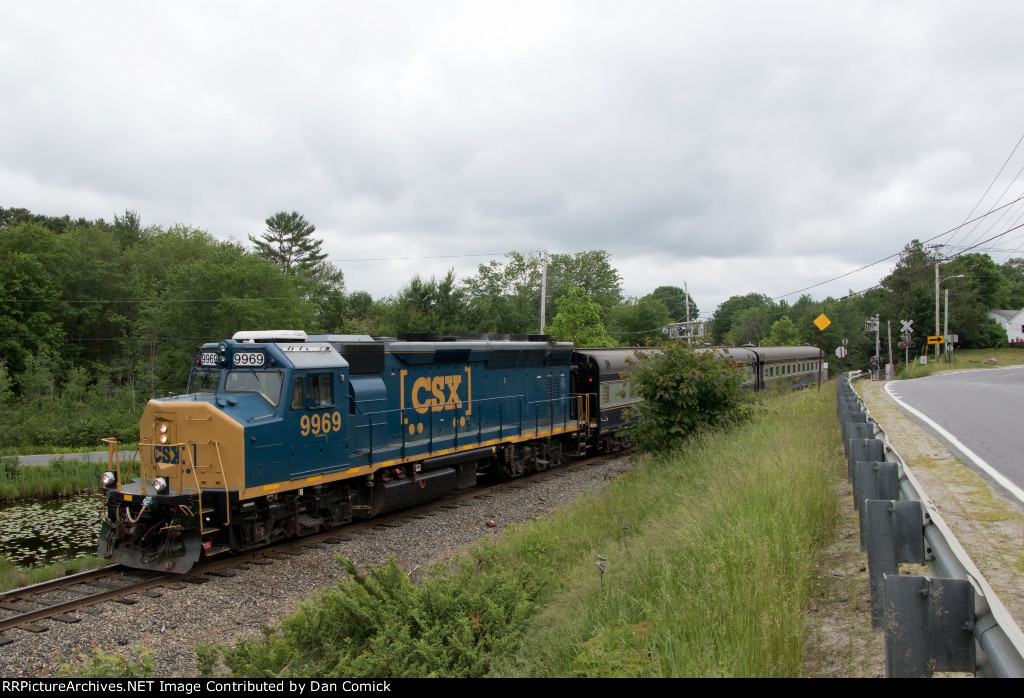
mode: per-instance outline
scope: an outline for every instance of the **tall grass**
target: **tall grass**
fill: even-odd
[[[16,456],[0,456],[0,501],[33,498],[48,498],[72,495],[99,488],[99,477],[107,468],[107,463],[103,461],[88,462],[77,459],[57,458],[47,465],[19,465]]]
[[[231,670],[242,675],[425,676],[799,676],[803,670],[804,608],[813,583],[815,551],[829,539],[837,518],[836,483],[843,473],[833,389],[770,397],[751,424],[688,441],[677,453],[647,462],[617,478],[604,493],[527,526],[414,584],[394,561],[367,574],[347,565],[348,576],[265,638],[218,650]]]
[[[611,486],[602,501],[552,519],[519,534],[513,546],[529,549],[534,539],[556,540],[567,584],[541,615],[517,657],[499,671],[509,675],[580,676],[795,676],[802,673],[805,605],[814,573],[814,554],[834,530],[836,511],[836,481],[841,472],[832,390],[774,398],[763,417],[744,427],[691,442],[682,452],[652,462]],[[596,565],[598,553],[605,558],[603,574]]]

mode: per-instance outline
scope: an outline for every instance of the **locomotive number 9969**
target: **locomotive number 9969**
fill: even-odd
[[[299,422],[300,432],[301,436],[307,436],[312,433],[315,436],[326,435],[333,431],[340,432],[342,423],[342,417],[340,412],[335,411],[329,413],[306,415],[302,415]]]
[[[256,352],[241,352],[234,354],[233,361],[235,366],[244,367],[260,367],[264,365],[265,361],[264,354]]]

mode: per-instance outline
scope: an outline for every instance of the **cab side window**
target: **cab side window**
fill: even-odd
[[[314,374],[306,376],[305,382],[305,389],[306,405],[313,407],[330,407],[334,406],[331,374]]]
[[[296,376],[293,381],[291,397],[291,408],[296,411],[305,408],[326,408],[334,406],[333,393],[333,374],[326,373],[324,374],[311,374],[304,376]]]

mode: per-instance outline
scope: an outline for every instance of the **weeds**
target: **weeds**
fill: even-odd
[[[803,670],[804,610],[812,584],[815,553],[831,536],[837,512],[836,481],[843,473],[832,390],[827,389],[778,400],[746,426],[694,436],[673,453],[651,460],[616,479],[600,497],[587,497],[570,508],[509,532],[500,544],[485,544],[466,558],[424,574],[416,585],[395,561],[363,571],[345,559],[346,578],[262,638],[217,648],[228,669],[238,676],[799,676]],[[204,649],[200,667],[208,671],[217,657]]]
[[[33,498],[51,498],[76,494],[97,489],[100,475],[107,469],[107,463],[103,461],[84,461],[76,459],[57,458],[48,465],[19,465],[15,456],[0,457],[0,501]]]

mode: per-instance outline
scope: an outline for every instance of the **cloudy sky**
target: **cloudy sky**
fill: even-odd
[[[0,0],[0,207],[25,207],[37,213],[107,218],[133,208],[147,225],[189,224],[226,240],[264,231],[264,219],[278,210],[298,211],[315,224],[330,258],[345,271],[348,289],[391,295],[414,275],[473,274],[477,265],[506,252],[608,250],[630,296],[685,281],[705,315],[731,295],[757,291],[776,298],[818,284],[898,252],[911,238],[929,239],[994,206],[1019,197],[1024,187],[1013,179],[1024,164],[1024,90],[1024,2],[641,2],[485,2],[69,2]],[[953,252],[1018,225],[1014,206],[1003,217],[940,239]],[[815,299],[870,287],[888,272],[888,262],[809,290]],[[1017,230],[993,241],[992,256],[1000,263],[1024,242]]]

